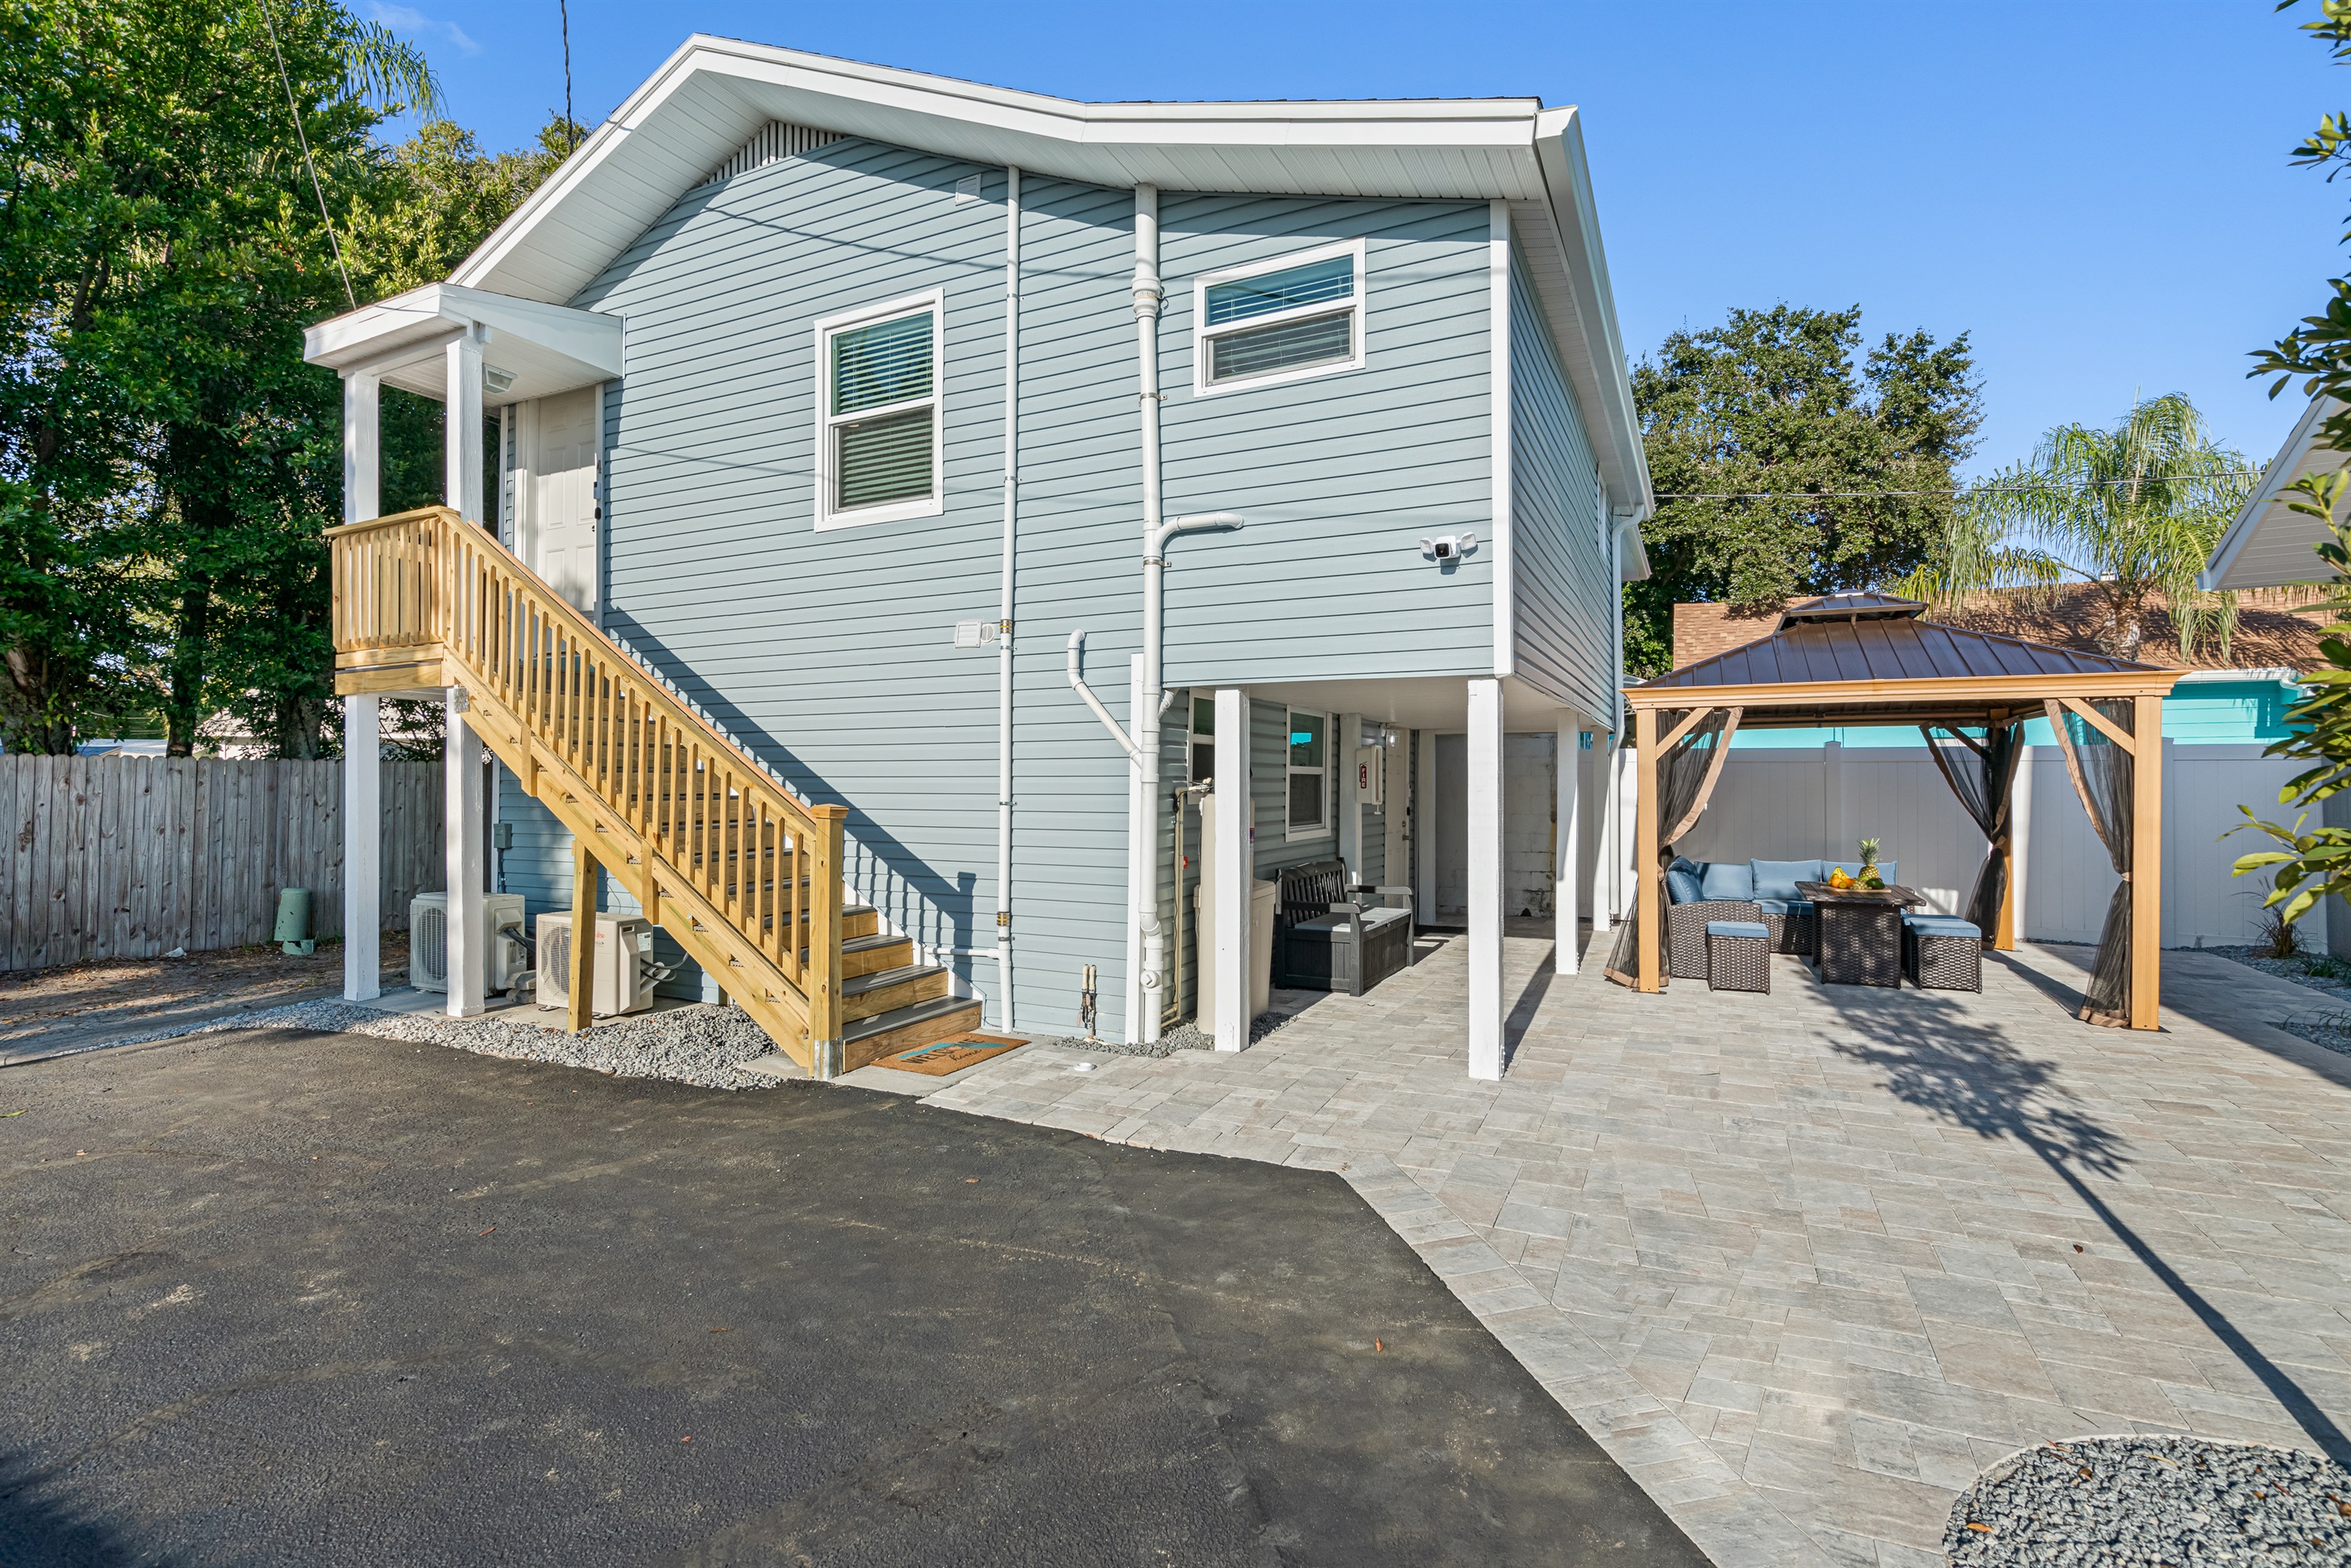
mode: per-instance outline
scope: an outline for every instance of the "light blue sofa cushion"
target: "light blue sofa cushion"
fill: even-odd
[[[1761,923],[1733,920],[1708,921],[1705,933],[1709,936],[1735,937],[1751,939],[1769,939],[1769,929]]]
[[[1757,860],[1750,862],[1754,898],[1795,901],[1800,897],[1795,884],[1801,881],[1820,881],[1825,876],[1825,866],[1820,861],[1795,861],[1782,862]]]
[[[1684,869],[1688,862],[1677,862],[1667,871],[1666,878],[1669,900],[1676,904],[1698,902],[1704,897],[1701,876],[1696,869]]]
[[[1759,897],[1754,901],[1766,915],[1809,916],[1815,913],[1813,904],[1804,901]]]
[[[1959,916],[1936,914],[1905,915],[1904,924],[1919,934],[1928,936],[1972,937],[1980,940],[1982,933],[1977,925]]]
[[[1702,881],[1703,896],[1708,900],[1749,900],[1755,896],[1754,881],[1750,866],[1743,862],[1710,862],[1704,867]]]

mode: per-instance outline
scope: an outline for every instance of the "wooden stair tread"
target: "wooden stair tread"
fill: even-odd
[[[858,1041],[901,1028],[925,1023],[967,1012],[976,1016],[982,1006],[977,998],[947,997],[917,1002],[866,1019],[853,1020],[845,1025],[842,1035],[845,1041]]]
[[[909,964],[848,978],[842,983],[841,990],[844,997],[854,996],[893,986],[947,973],[940,965]]]

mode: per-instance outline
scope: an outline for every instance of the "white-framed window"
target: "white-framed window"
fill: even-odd
[[[943,290],[934,290],[821,319],[816,324],[817,433],[815,526],[819,530],[937,515],[943,510],[941,370]]]
[[[1215,767],[1215,703],[1213,698],[1195,695],[1189,699],[1188,777],[1191,783],[1208,783],[1213,778]]]
[[[1207,395],[1358,369],[1364,363],[1365,321],[1364,242],[1359,237],[1266,262],[1205,273],[1195,280],[1194,319],[1195,394]]]
[[[1287,710],[1287,808],[1286,838],[1293,840],[1326,836],[1332,831],[1329,807],[1328,763],[1332,727],[1327,714],[1292,708]]]

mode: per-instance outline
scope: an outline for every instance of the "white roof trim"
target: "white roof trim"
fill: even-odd
[[[638,235],[771,119],[1103,186],[1400,198],[1503,200],[1541,209],[1558,260],[1536,284],[1587,419],[1612,508],[1648,514],[1652,502],[1575,112],[1531,99],[1171,103],[1086,103],[703,35],[691,36],[450,277],[455,286],[559,305],[572,298]]]
[[[2319,426],[2343,406],[2323,394],[2314,398],[2213,551],[2198,581],[2206,591],[2231,591],[2310,581],[2322,578],[2324,568],[2310,548],[2325,536],[2319,519],[2292,510],[2290,503],[2281,498],[2287,487],[2304,476],[2344,467],[2351,457],[2318,447]]]
[[[438,400],[445,394],[445,371],[442,350],[455,337],[470,329],[483,336],[485,363],[514,374],[508,390],[487,400],[492,405],[543,396],[619,377],[622,373],[623,322],[617,317],[447,284],[430,284],[318,324],[305,331],[305,360],[346,373],[373,373],[388,383]]]

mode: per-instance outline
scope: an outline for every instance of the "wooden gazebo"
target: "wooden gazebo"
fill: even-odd
[[[2181,674],[2084,651],[1942,625],[1924,618],[1925,604],[1879,594],[1848,594],[1805,601],[1785,611],[1773,634],[1626,689],[1637,751],[1637,989],[1662,989],[1663,873],[1670,843],[1696,824],[1738,728],[1917,725],[1992,845],[1975,912],[1989,947],[2013,949],[2017,934],[2007,807],[2022,724],[2034,716],[2051,719],[2078,794],[2122,875],[2085,1017],[2147,1030],[2158,1028],[2162,837],[2161,704]],[[1676,821],[1661,821],[1661,778],[1678,784]],[[1934,731],[1947,732],[1965,751],[1934,744]],[[2143,738],[2155,765],[2136,766]]]

